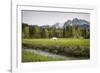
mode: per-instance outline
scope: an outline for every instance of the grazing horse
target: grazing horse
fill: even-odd
[[[55,37],[53,37],[50,39],[57,40],[57,38]]]

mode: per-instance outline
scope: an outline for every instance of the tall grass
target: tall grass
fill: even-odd
[[[22,42],[23,44],[27,44],[37,46],[48,46],[46,47],[53,46],[79,46],[77,45],[82,46],[89,47],[90,45],[90,40],[88,39],[60,39],[56,40],[48,39],[23,39]]]

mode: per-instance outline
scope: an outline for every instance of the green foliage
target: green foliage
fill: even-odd
[[[90,31],[87,29],[83,29],[81,30],[82,32],[82,36],[85,38],[90,38]]]
[[[44,38],[49,38],[49,33],[48,29],[42,29],[41,33],[41,37]]]
[[[29,28],[28,24],[23,23],[22,26],[22,37],[25,38],[29,38]]]
[[[81,30],[78,26],[74,26],[73,29],[73,38],[80,38],[81,36]]]
[[[56,29],[56,33],[55,31],[56,35],[55,33],[56,36],[54,37],[63,38],[63,30],[61,29]]]
[[[34,26],[33,31],[33,38],[40,38],[41,37],[40,34],[40,28],[38,26]]]

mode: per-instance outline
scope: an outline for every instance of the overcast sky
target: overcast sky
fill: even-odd
[[[74,18],[84,19],[85,20],[90,21],[90,14],[86,13],[71,13],[57,12],[51,12],[37,11],[23,10],[22,11],[22,22],[24,23],[28,23],[30,25],[40,25],[38,26],[45,25],[52,25],[56,23],[56,22],[63,23],[68,20],[70,19],[71,20]]]

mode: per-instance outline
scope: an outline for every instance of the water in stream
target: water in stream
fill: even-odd
[[[76,58],[64,56],[51,53],[40,50],[32,49],[23,49],[26,51],[31,52],[44,56],[46,56],[54,58],[59,58],[69,60],[76,59]]]

